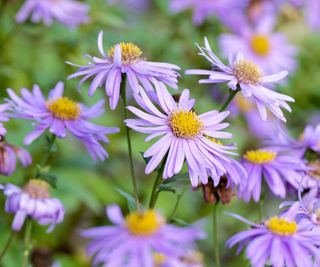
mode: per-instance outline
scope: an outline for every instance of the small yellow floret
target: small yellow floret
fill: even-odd
[[[243,59],[244,60],[240,60],[235,64],[234,69],[234,74],[240,83],[251,84],[255,85],[259,83],[261,81],[262,77],[262,72],[258,65],[251,61]]]
[[[223,145],[223,143],[219,140],[218,140],[215,138],[207,136],[207,139],[211,140],[210,141],[219,145]]]
[[[295,221],[289,221],[283,218],[275,217],[270,218],[265,224],[270,231],[274,233],[279,235],[283,235],[287,236],[290,235],[294,235],[297,231],[298,227]]]
[[[50,196],[49,189],[49,185],[46,181],[38,179],[30,179],[27,184],[23,187],[23,191],[28,194],[31,198],[39,199],[43,199],[51,197]]]
[[[193,138],[199,135],[201,132],[203,128],[203,124],[197,115],[192,111],[183,110],[179,110],[172,113],[170,119],[170,125],[173,133],[176,137],[183,138]]]
[[[265,55],[269,54],[270,50],[270,42],[268,36],[260,34],[256,34],[258,35],[254,35],[251,39],[251,47],[253,51],[257,54],[261,56],[265,56]]]
[[[121,42],[120,45],[121,49],[122,61],[123,64],[128,65],[136,62],[140,60],[141,58],[142,52],[140,48],[134,44],[133,43],[129,43]],[[114,58],[115,46],[114,46],[110,48],[108,52],[108,57],[112,59]]]
[[[157,231],[164,222],[164,220],[153,210],[148,210],[142,213],[136,212],[134,212],[129,214],[126,218],[126,225],[128,229],[132,234],[140,236],[147,236],[152,235],[157,232]]]
[[[47,107],[48,109],[53,115],[55,117],[62,120],[76,120],[79,116],[81,111],[79,106],[77,103],[66,97],[61,97],[57,99],[52,101],[51,100],[47,102]]]
[[[258,164],[262,164],[267,163],[272,161],[276,158],[277,154],[276,152],[261,150],[250,150],[245,153],[244,158],[253,163]]]
[[[163,254],[159,253],[155,253],[153,256],[154,262],[154,267],[160,267],[164,262],[165,264],[166,258],[167,257]]]

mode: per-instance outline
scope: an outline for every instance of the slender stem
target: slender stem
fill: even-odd
[[[29,219],[27,219],[25,233],[24,239],[24,243],[25,249],[23,255],[23,267],[27,267],[29,263],[29,257],[31,245],[30,243],[31,239],[32,225],[32,221]]]
[[[177,195],[177,197],[175,205],[171,214],[169,222],[170,221],[172,221],[173,220],[176,213],[178,209],[178,207],[180,203],[180,201],[184,194],[185,190],[184,188],[181,193]]]
[[[222,106],[219,111],[221,112],[225,110],[229,105],[233,99],[240,90],[238,86],[237,90],[230,90],[229,96],[228,97]]]
[[[158,198],[159,192],[158,188],[159,186],[162,182],[162,174],[165,166],[166,158],[167,157],[165,157],[162,162],[159,170],[154,183],[150,199],[149,206],[150,209],[153,209],[155,206]]]
[[[217,203],[213,205],[213,235],[214,247],[214,251],[216,267],[221,267],[220,260],[219,244],[218,239],[218,233],[217,220],[218,202]]]
[[[3,249],[0,254],[0,263],[1,261],[11,245],[13,240],[15,236],[15,232],[11,230],[11,232],[7,241]]]
[[[135,175],[133,158],[132,153],[132,147],[130,135],[130,130],[126,125],[125,127],[126,135],[128,147],[128,152],[130,164],[131,179],[132,179],[134,197],[135,197],[136,204],[138,211],[140,208],[137,181]],[[121,90],[121,94],[123,101],[123,111],[125,121],[128,117],[128,114],[126,106],[127,106],[126,87],[126,76],[122,74]]]
[[[56,135],[54,134],[52,134],[48,141],[47,148],[45,155],[42,159],[41,162],[41,166],[42,166],[46,165],[48,161],[52,151],[52,149],[56,139]]]

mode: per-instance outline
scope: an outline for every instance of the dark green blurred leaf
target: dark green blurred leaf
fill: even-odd
[[[116,189],[122,196],[126,198],[128,206],[129,211],[131,212],[137,210],[136,202],[133,196],[132,196],[128,193],[119,188],[116,188]]]

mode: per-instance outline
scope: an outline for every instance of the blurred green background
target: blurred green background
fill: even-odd
[[[98,55],[97,42],[98,31],[103,30],[105,49],[120,41],[130,41],[136,43],[143,51],[147,60],[173,63],[181,66],[180,92],[183,88],[189,88],[197,101],[196,108],[198,112],[208,111],[221,105],[213,100],[210,87],[196,84],[198,77],[183,76],[184,70],[192,68],[210,68],[209,64],[202,58],[197,55],[196,42],[202,44],[204,35],[208,37],[214,49],[218,49],[215,41],[218,35],[226,30],[214,17],[200,27],[193,26],[190,12],[174,15],[170,14],[167,0],[150,0],[150,8],[146,11],[127,9],[123,7],[109,5],[103,0],[85,0],[91,7],[90,14],[91,22],[72,31],[55,22],[50,28],[40,24],[27,23],[19,25],[15,23],[14,16],[24,1],[8,0],[0,16],[0,91],[2,99],[6,97],[6,88],[12,88],[17,91],[22,87],[31,88],[33,84],[38,84],[46,93],[60,80],[65,82],[65,95],[89,105],[104,97],[104,90],[98,90],[92,98],[87,97],[88,82],[82,88],[82,94],[76,90],[78,79],[67,81],[66,77],[76,70],[64,61],[86,64],[83,54]],[[67,210],[65,221],[50,234],[45,233],[46,228],[38,226],[34,228],[32,239],[36,255],[48,259],[52,257],[64,267],[90,266],[85,254],[86,241],[80,238],[78,234],[79,229],[109,223],[105,217],[105,206],[112,203],[119,203],[127,212],[127,200],[117,192],[116,187],[128,192],[132,190],[127,158],[127,148],[122,120],[121,105],[115,111],[111,112],[107,106],[105,115],[99,118],[96,122],[108,126],[119,126],[122,133],[110,136],[111,141],[107,149],[110,155],[109,159],[98,164],[94,163],[85,150],[78,142],[70,137],[57,142],[58,150],[50,157],[51,172],[58,177],[57,190],[52,190],[52,194],[61,199]],[[320,97],[320,35],[307,30],[301,18],[291,20],[284,16],[277,29],[286,33],[292,43],[299,48],[298,60],[300,65],[295,73],[290,75],[288,83],[280,89],[296,99],[292,114],[286,114],[290,130],[297,135],[302,131],[306,122],[319,111]],[[223,210],[236,212],[254,221],[257,220],[259,208],[256,204],[246,204],[234,198],[231,204],[220,208],[218,218],[220,247],[223,265],[228,267],[249,266],[243,255],[235,256],[235,251],[227,249],[225,245],[226,239],[247,226],[224,214]],[[176,217],[188,222],[193,222],[201,218],[207,218],[208,239],[200,243],[200,250],[205,256],[207,266],[214,266],[211,218],[212,206],[204,203],[201,190],[194,191],[187,187]],[[155,174],[146,177],[144,173],[145,162],[139,153],[150,147],[144,141],[145,136],[132,133],[135,166],[139,182],[140,197],[146,204],[149,198]],[[229,130],[234,133],[234,140],[238,145],[240,150],[255,145],[242,118],[230,119],[231,125]],[[5,125],[8,129],[7,140],[12,144],[21,145],[24,137],[32,128],[29,121],[13,120]],[[23,249],[23,231],[21,231],[3,262],[3,266],[8,267],[20,266]],[[21,185],[24,179],[32,176],[34,166],[24,170],[20,166],[12,177],[0,177],[0,182]],[[157,207],[164,215],[170,215],[177,195],[169,192],[162,192]],[[8,237],[12,217],[0,211],[0,248]],[[35,163],[43,156],[46,142],[42,136],[28,148]],[[263,217],[271,215],[281,201],[267,195],[263,208]],[[3,208],[5,198],[0,195],[0,204]],[[225,87],[220,92],[227,92]]]

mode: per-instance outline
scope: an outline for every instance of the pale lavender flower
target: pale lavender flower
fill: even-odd
[[[259,202],[261,195],[262,181],[264,180],[273,194],[279,197],[284,198],[287,192],[287,185],[289,184],[298,190],[300,187],[306,172],[308,169],[304,162],[299,155],[288,154],[268,148],[256,150],[250,150],[245,153],[242,164],[248,174],[247,182],[246,186],[238,191],[238,196],[248,202],[252,198],[255,202]]]
[[[102,264],[107,267],[111,266],[132,267],[154,267],[154,255],[158,253],[170,258],[176,258],[187,255],[186,253],[195,248],[195,241],[204,238],[205,234],[200,230],[198,225],[192,225],[184,228],[166,223],[163,217],[154,210],[150,210],[133,212],[124,217],[118,205],[112,205],[107,208],[107,215],[109,219],[114,225],[108,226],[102,226],[82,231],[81,236],[92,239],[87,248],[87,252],[89,256],[94,256],[93,266],[99,266]]]
[[[28,151],[20,147],[14,146],[7,143],[7,142],[3,140],[1,141],[0,142],[0,174],[7,176],[11,176],[14,172],[16,170],[17,158],[18,158],[21,163],[23,167],[26,167],[32,163],[32,159],[31,156]]]
[[[267,108],[278,118],[285,122],[286,120],[281,109],[281,107],[291,112],[291,109],[286,101],[290,102],[294,102],[294,99],[286,95],[279,93],[267,88],[265,85],[277,82],[284,78],[288,74],[286,70],[272,75],[266,76],[263,73],[260,67],[252,61],[245,59],[242,53],[238,53],[235,58],[234,55],[229,55],[229,67],[222,63],[212,51],[206,37],[205,40],[205,48],[199,47],[200,51],[199,55],[204,56],[212,65],[213,70],[187,70],[185,74],[208,75],[208,79],[199,80],[200,83],[227,83],[229,88],[233,90],[241,89],[240,90],[244,97],[249,98],[257,105],[260,115],[263,120],[267,120]]]
[[[229,112],[219,112],[215,110],[198,115],[193,111],[194,99],[189,99],[189,90],[185,89],[182,93],[178,103],[176,103],[163,84],[156,85],[157,98],[161,111],[152,103],[146,94],[142,91],[141,96],[137,95],[135,97],[136,101],[144,111],[131,106],[127,108],[140,119],[129,119],[125,121],[126,125],[138,132],[150,134],[145,140],[148,141],[160,136],[162,137],[144,153],[144,157],[150,158],[145,171],[147,175],[152,172],[160,163],[166,157],[166,161],[162,178],[167,179],[180,172],[184,162],[185,157],[189,168],[190,179],[193,187],[197,187],[199,183],[208,184],[208,177],[206,169],[217,169],[222,173],[226,173],[226,169],[222,162],[229,162],[229,159],[223,154],[234,154],[229,151],[235,147],[221,145],[208,139],[211,138],[230,138],[233,136],[229,133],[220,131],[228,126],[228,123],[221,123],[228,116]]]
[[[320,28],[320,15],[319,17],[320,11],[320,1],[318,0],[305,0],[305,14],[307,22],[311,28],[311,29],[315,30],[319,30]]]
[[[42,21],[47,25],[51,25],[55,20],[62,24],[70,28],[74,28],[80,24],[89,22],[89,18],[87,14],[89,10],[89,6],[85,4],[78,1],[70,0],[25,0],[24,4],[21,8],[16,16],[16,21],[19,23],[25,22],[30,16],[32,22],[35,23]]]
[[[54,89],[49,92],[49,98],[46,100],[38,86],[34,84],[32,93],[25,88],[21,89],[21,98],[16,95],[13,90],[8,89],[8,93],[11,99],[10,102],[14,111],[14,115],[20,118],[35,121],[35,129],[25,137],[24,142],[27,146],[31,143],[46,131],[46,130],[60,138],[67,138],[68,131],[79,140],[86,148],[94,160],[103,160],[109,155],[100,143],[108,143],[109,141],[105,135],[118,132],[118,128],[109,128],[92,123],[88,120],[97,117],[104,113],[104,100],[101,100],[91,107],[87,107],[82,104],[75,102],[67,97],[63,96],[64,86],[63,82],[58,82]]]
[[[229,214],[232,216],[250,225],[251,229],[241,232],[230,238],[227,242],[228,247],[232,247],[238,243],[239,243],[238,253],[246,246],[246,257],[250,260],[252,267],[262,267],[269,264],[275,267],[313,267],[314,259],[319,257],[318,249],[320,242],[320,237],[319,233],[310,232],[309,230],[295,221],[296,211],[297,213],[296,207],[293,207],[290,211],[280,216],[273,217],[261,224],[255,224],[235,214]]]
[[[97,88],[104,85],[106,93],[109,99],[111,109],[116,109],[120,95],[121,82],[123,82],[123,75],[126,75],[127,79],[132,91],[137,94],[143,90],[150,91],[154,91],[154,86],[161,82],[162,82],[176,89],[177,87],[177,79],[179,75],[176,70],[181,69],[177,66],[169,63],[153,62],[146,61],[142,56],[142,52],[139,47],[138,47],[132,43],[120,43],[110,48],[110,49],[106,54],[103,47],[103,32],[100,32],[98,39],[98,47],[102,58],[92,56],[88,56],[90,59],[88,66],[81,66],[70,63],[69,64],[79,67],[79,70],[75,73],[69,76],[69,79],[77,77],[84,76],[80,81],[79,86],[88,79],[93,78],[92,82],[89,89],[89,96],[93,95]]]
[[[2,187],[3,191],[7,198],[5,206],[6,212],[15,214],[12,226],[13,231],[19,231],[28,217],[36,221],[41,225],[50,225],[47,232],[50,232],[54,229],[55,225],[61,223],[64,217],[64,208],[59,199],[51,197],[49,191],[49,184],[43,180],[35,179],[31,179],[22,189],[12,184],[8,184]]]
[[[10,105],[8,104],[0,104],[0,136],[4,136],[6,133],[7,132],[2,122],[7,122],[9,119],[9,115],[8,111],[10,110]]]
[[[223,20],[235,10],[243,10],[247,5],[249,1],[247,0],[236,0],[238,1],[230,0],[214,0],[216,1],[208,0],[203,0],[199,1],[195,0],[171,0],[170,5],[170,10],[175,13],[178,13],[187,9],[193,9],[193,19],[194,23],[198,25],[203,23],[208,17],[212,16],[216,16]]]
[[[228,33],[220,35],[219,40],[219,45],[221,50],[226,57],[231,54],[235,54],[239,51],[243,52],[246,58],[253,61],[263,69],[266,74],[270,74],[284,70],[287,70],[291,72],[295,70],[296,66],[295,56],[296,52],[296,48],[288,43],[288,41],[285,35],[278,32],[274,32],[275,23],[276,23],[274,14],[270,15],[266,15],[260,18],[255,27],[249,26],[249,23],[243,23],[237,34],[232,34]]]

